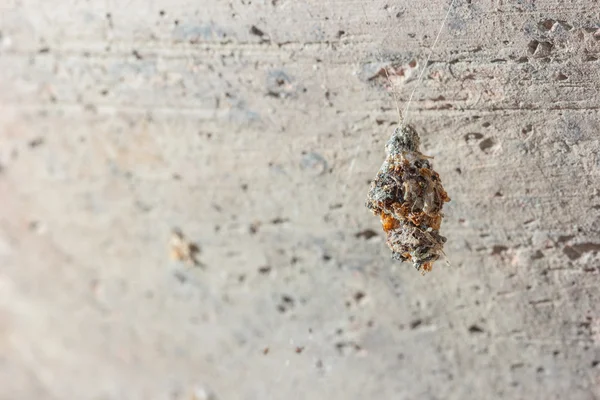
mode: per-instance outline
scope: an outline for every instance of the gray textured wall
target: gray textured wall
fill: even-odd
[[[457,0],[412,103],[409,120],[418,130],[452,200],[442,227],[450,267],[440,262],[423,278],[409,265],[392,262],[377,220],[363,207],[368,186],[384,158],[383,146],[398,120],[393,95],[404,108],[447,9],[449,1],[291,1],[3,0],[0,11],[0,399],[534,399],[590,400],[600,397],[600,139],[600,7],[597,1],[521,0]],[[169,248],[175,227],[200,248],[195,265]]]

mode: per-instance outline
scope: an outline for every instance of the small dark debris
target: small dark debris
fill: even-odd
[[[532,260],[536,260],[544,258],[544,254],[539,250],[538,250],[530,257]]]
[[[326,254],[326,253],[322,255],[322,259],[323,261],[327,261],[331,260],[332,257],[328,254]]]
[[[557,80],[562,81],[567,80],[568,78],[567,76],[562,73],[559,73],[556,78]]]
[[[244,183],[240,186],[242,190],[242,191],[246,192],[248,189],[248,184]]]
[[[482,125],[482,127],[486,128],[490,126],[492,124],[489,122],[484,122]]]
[[[269,274],[272,268],[271,266],[261,266],[263,267],[259,267],[258,272],[261,274]]]
[[[364,292],[360,291],[357,292],[353,295],[355,296],[353,296],[356,303],[360,303],[364,298],[367,295]]]
[[[342,203],[334,203],[336,204],[331,204],[329,207],[330,210],[338,209],[343,207]]]
[[[536,369],[537,374],[538,373],[542,373],[544,372],[544,368],[540,366]]]
[[[280,217],[274,218],[276,219],[271,220],[271,224],[278,225],[278,224],[282,224],[289,221],[289,219]]]
[[[374,230],[370,229],[365,229],[365,230],[358,232],[355,235],[356,238],[362,238],[366,240],[368,240],[376,236],[377,236],[377,234]]]
[[[279,69],[275,69],[267,72],[266,83],[267,95],[272,97],[281,99],[288,98],[295,98],[297,95],[298,86],[294,84],[294,79],[283,70]]]
[[[476,325],[471,325],[468,329],[469,333],[473,334],[477,334],[485,332],[484,331],[482,328]]]
[[[345,31],[341,30],[340,29],[337,33],[337,37],[338,39],[342,37],[344,34],[345,36]]]
[[[44,138],[39,137],[30,141],[28,144],[30,148],[35,148],[41,146],[44,142]]]
[[[250,29],[250,33],[256,36],[263,37],[265,34],[262,30],[253,25]]]
[[[289,305],[293,305],[294,304],[294,300],[291,296],[287,295],[282,295],[282,301],[287,304]]]
[[[458,174],[462,174],[462,172],[461,168],[455,168],[455,170]]]
[[[545,19],[547,20],[540,21],[538,24],[538,28],[544,31],[550,31],[554,25],[556,21],[555,21],[551,19]]]
[[[136,49],[132,50],[132,55],[138,60],[142,60],[143,58],[141,54],[136,50],[134,50]]]
[[[482,151],[487,153],[488,152],[490,148],[494,146],[495,142],[492,138],[487,138],[480,142],[479,146]]]
[[[415,329],[421,325],[423,321],[421,319],[417,319],[410,322],[410,327],[411,329]]]
[[[591,367],[594,368],[598,366],[599,364],[600,366],[600,360],[595,360],[591,362]]]
[[[160,10],[159,13],[160,16],[162,17],[166,15],[166,12],[164,10]]]
[[[521,131],[523,135],[525,135],[529,133],[533,130],[533,128],[531,124],[528,125],[526,125]]]
[[[560,244],[560,243],[564,243],[569,241],[575,237],[574,235],[562,235],[557,238],[556,242]]]
[[[507,251],[508,249],[508,247],[506,246],[500,245],[496,245],[492,247],[492,250],[491,255],[498,255],[503,253]]]
[[[270,347],[265,347],[262,352],[265,356],[266,355],[268,354],[270,349],[268,348]]]
[[[199,259],[200,249],[199,245],[187,239],[179,228],[173,228],[170,244],[170,251],[172,259],[179,261],[184,261],[193,266],[203,266]]]
[[[45,54],[50,52],[50,48],[48,47],[43,47],[38,50],[39,55],[40,54]]]
[[[503,193],[501,191],[497,191],[494,195],[494,197],[503,197]]]
[[[342,354],[344,354],[345,350],[348,349],[352,349],[356,351],[360,351],[362,349],[361,346],[354,342],[339,342],[335,344],[336,349]]]
[[[298,346],[295,348],[295,352],[298,354],[302,353],[302,352],[304,349],[304,347]]]

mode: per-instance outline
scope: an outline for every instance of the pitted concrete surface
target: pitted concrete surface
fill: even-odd
[[[392,261],[378,220],[365,207],[366,192],[384,158],[384,145],[398,121],[395,100],[404,109],[446,13],[450,1],[226,1],[4,0],[0,6],[0,399],[214,399],[597,399],[600,395],[600,16],[597,2],[456,0],[406,117],[421,134],[423,152],[432,157],[451,200],[442,227],[448,263],[440,262],[423,278],[411,265]],[[180,229],[183,239],[173,242],[172,230]],[[197,264],[187,257],[196,245]]]

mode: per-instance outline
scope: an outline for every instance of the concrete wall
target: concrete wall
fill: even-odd
[[[0,399],[554,399],[590,400],[600,394],[600,111],[600,11],[597,1],[523,0],[456,0],[406,118],[421,134],[425,154],[431,155],[451,198],[442,227],[450,267],[439,261],[424,278],[409,265],[392,261],[378,220],[364,206],[368,185],[384,158],[383,146],[398,121],[394,98],[404,108],[446,13],[449,1],[313,1],[3,0],[0,9]]]

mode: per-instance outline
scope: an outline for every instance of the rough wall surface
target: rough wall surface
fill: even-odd
[[[448,8],[449,0],[416,1],[160,0],[3,0],[0,5],[0,399],[561,399],[584,400],[600,398],[600,5],[595,0],[456,0],[413,101],[407,118],[421,134],[425,154],[431,155],[451,199],[442,228],[450,267],[439,261],[424,278],[409,265],[392,261],[378,221],[364,206],[368,184],[384,159],[383,147],[398,120],[393,96],[404,108]],[[169,248],[175,228],[182,230],[184,251],[197,244],[196,262],[186,263],[187,252]]]

